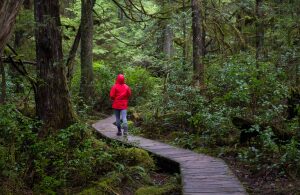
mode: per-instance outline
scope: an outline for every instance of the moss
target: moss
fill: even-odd
[[[96,137],[91,137],[92,144],[93,148],[98,149],[104,150],[104,151],[109,149],[108,145],[104,142],[101,140],[94,138]]]
[[[118,194],[119,189],[116,187],[120,185],[123,175],[122,177],[122,175],[118,173],[112,172],[113,173],[109,175],[97,183],[96,184],[96,185],[90,188],[86,189],[79,193],[79,195],[88,195],[101,194],[99,195],[105,194],[109,194],[113,193],[114,194]]]
[[[171,193],[175,188],[176,190],[176,186],[173,184],[165,184],[167,185],[159,186],[148,186],[139,188],[135,193],[135,195],[162,195],[166,194],[166,195]]]
[[[122,162],[122,161],[126,164],[130,166],[141,166],[148,170],[153,169],[155,166],[154,162],[150,155],[145,150],[137,148],[122,148],[119,150],[119,154],[120,162]]]

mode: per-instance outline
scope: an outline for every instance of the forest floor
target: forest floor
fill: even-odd
[[[275,171],[265,171],[265,170],[255,173],[257,174],[252,174],[249,170],[249,166],[246,162],[237,161],[235,157],[228,154],[221,158],[225,160],[235,174],[244,185],[249,193],[252,194],[276,195],[300,195],[300,180],[291,178],[286,175],[282,175]]]

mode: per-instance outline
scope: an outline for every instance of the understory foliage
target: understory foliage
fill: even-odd
[[[287,99],[289,95],[289,87],[286,83],[286,73],[271,62],[261,62],[257,69],[255,58],[249,53],[243,53],[231,56],[223,60],[216,58],[209,59],[206,76],[206,89],[201,90],[190,85],[189,76],[184,80],[177,79],[180,72],[175,70],[169,76],[167,82],[161,84],[152,92],[151,99],[131,110],[137,125],[132,132],[155,138],[166,139],[177,145],[198,151],[211,153],[222,156],[229,147],[240,145],[241,131],[248,131],[249,141],[247,146],[235,151],[231,149],[227,151],[246,163],[251,164],[253,173],[268,170],[279,172],[278,177],[285,174],[294,178],[299,177],[300,162],[298,156],[300,152],[299,137],[299,122],[297,117],[287,121]],[[232,123],[235,116],[253,122],[251,129],[239,129]]]
[[[85,114],[90,112],[93,110],[106,111],[111,109],[111,101],[109,95],[110,90],[112,86],[115,82],[118,74],[124,74],[126,84],[130,86],[132,90],[132,95],[130,98],[130,105],[133,106],[137,105],[149,98],[152,92],[156,85],[156,83],[159,79],[152,76],[149,71],[142,67],[136,66],[121,66],[117,67],[100,61],[98,62],[94,62],[93,66],[95,78],[94,83],[96,91],[96,95],[93,99],[93,107],[86,105],[84,107],[80,106],[76,109],[82,117],[86,116]],[[80,71],[79,67],[76,71],[72,80],[72,84],[71,91],[73,95],[73,99],[76,105],[83,101],[79,96]]]
[[[96,186],[97,192],[105,193],[122,192],[122,186],[127,186],[133,192],[137,189],[146,185],[153,186],[153,182],[148,175],[156,168],[153,160],[146,151],[135,148],[128,148],[114,142],[109,145],[100,139],[97,139],[92,130],[86,125],[82,123],[77,123],[65,129],[60,130],[45,139],[38,138],[38,131],[40,127],[40,123],[21,114],[14,105],[10,105],[0,106],[0,113],[2,117],[0,121],[0,171],[1,191],[5,194],[18,194],[33,191],[34,193],[45,194],[67,193],[68,194],[78,193],[86,187],[81,194],[89,194],[88,186]]]
[[[36,25],[33,0],[26,0],[19,13],[9,44],[13,50],[5,46],[1,59],[4,65],[0,65],[1,76],[0,131],[0,191],[6,194],[72,194],[76,193],[87,194],[170,194],[179,189],[176,178],[157,187],[151,182],[150,173],[155,168],[153,160],[144,150],[132,148],[99,139],[86,124],[100,119],[99,115],[111,114],[110,90],[118,74],[124,74],[126,82],[132,89],[132,96],[129,101],[129,128],[132,134],[140,134],[155,139],[165,140],[173,144],[200,152],[207,153],[227,159],[232,158],[234,162],[245,167],[247,174],[241,171],[245,180],[252,177],[255,181],[262,178],[266,184],[269,176],[281,182],[283,178],[298,181],[300,177],[300,89],[299,85],[300,65],[300,5],[299,0],[282,1],[274,0],[265,1],[243,0],[177,1],[155,0],[118,0],[114,1],[96,0],[93,9],[93,51],[91,56],[94,93],[88,103],[80,96],[81,70],[79,47],[72,64],[62,68],[68,70],[68,86],[77,122],[66,129],[52,130],[47,137],[39,136],[43,124],[36,119],[35,107],[37,94],[36,88],[44,83],[37,69],[36,59],[40,57],[35,48],[35,31],[44,25]],[[61,0],[53,1],[53,5],[59,2],[60,14],[59,34],[56,38],[62,37],[63,60],[58,64],[65,64],[79,28],[81,20],[81,0]],[[202,88],[195,86],[195,69],[193,62],[199,58],[204,68]],[[199,30],[193,28],[196,14],[192,14],[191,2],[199,2]],[[193,35],[198,30],[201,35],[203,44],[197,45]],[[193,49],[201,46],[202,51],[193,53]],[[62,94],[54,94],[60,100]],[[255,188],[251,182],[249,188]],[[45,34],[44,41],[49,41]]]

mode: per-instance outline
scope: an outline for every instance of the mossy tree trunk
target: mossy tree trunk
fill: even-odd
[[[1,89],[1,97],[0,99],[1,103],[4,103],[6,98],[6,81],[4,64],[2,62],[2,54],[3,50],[9,39],[11,34],[12,28],[15,22],[15,20],[23,1],[21,0],[17,0],[13,1],[9,0],[1,0],[0,3],[0,28],[1,26],[0,35],[0,68],[2,80]]]
[[[38,81],[36,102],[38,118],[44,122],[44,131],[40,133],[43,135],[51,128],[56,129],[65,128],[74,122],[74,114],[72,109],[65,71],[65,67],[63,62],[62,43],[62,38],[60,32],[59,0],[34,0],[36,28],[36,44],[37,66],[37,75]]]
[[[1,80],[1,93],[0,104],[1,104],[5,103],[6,97],[6,79],[5,68],[1,58],[0,59],[0,64]]]
[[[186,4],[185,0],[183,0],[182,3],[183,14],[182,23],[182,31],[183,35],[182,56],[182,62],[183,66],[185,66],[187,62],[187,29],[186,12]]]
[[[202,25],[201,3],[201,0],[193,0],[191,1],[192,11],[192,24],[193,44],[193,61],[194,81],[195,85],[199,87],[204,87],[204,66],[202,58],[203,58],[204,52],[203,36]]]
[[[171,22],[170,19],[163,19],[165,20],[160,20],[158,24],[159,24],[160,31],[158,36],[157,43],[157,52],[163,56],[160,56],[166,59],[170,59],[173,55],[174,51],[173,41],[174,35],[172,27],[170,23]],[[164,0],[160,0],[162,1],[157,1],[157,2],[160,7],[160,11],[162,12],[166,12],[166,10],[168,10],[171,5],[172,7],[172,2]],[[171,12],[170,12],[166,14],[165,17],[171,18]]]
[[[93,8],[94,0],[82,0],[81,19],[81,35],[85,35],[81,37],[81,74],[80,91],[80,95],[83,99],[83,100],[87,102],[90,101],[94,94],[94,87],[93,78],[94,80],[93,71],[93,17]]]
[[[21,0],[17,0],[13,1],[9,0],[1,0],[0,3],[0,28],[1,26],[0,35],[0,51],[2,51],[8,40],[11,34],[11,31],[13,26],[15,22],[15,19],[18,13],[23,1]]]
[[[256,0],[256,36],[256,58],[257,62],[262,60],[264,57],[264,52],[263,48],[264,46],[264,30],[263,9],[263,0]],[[257,65],[258,67],[258,62]]]

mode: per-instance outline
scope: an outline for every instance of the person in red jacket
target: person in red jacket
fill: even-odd
[[[120,119],[122,119],[122,124],[124,131],[124,135],[127,135],[128,131],[127,116],[128,100],[131,95],[131,90],[129,86],[125,84],[125,80],[124,75],[120,74],[117,77],[116,82],[112,87],[110,91],[110,98],[112,101],[112,107],[114,110],[115,115],[116,119],[116,125],[118,129],[117,135],[122,136]]]

